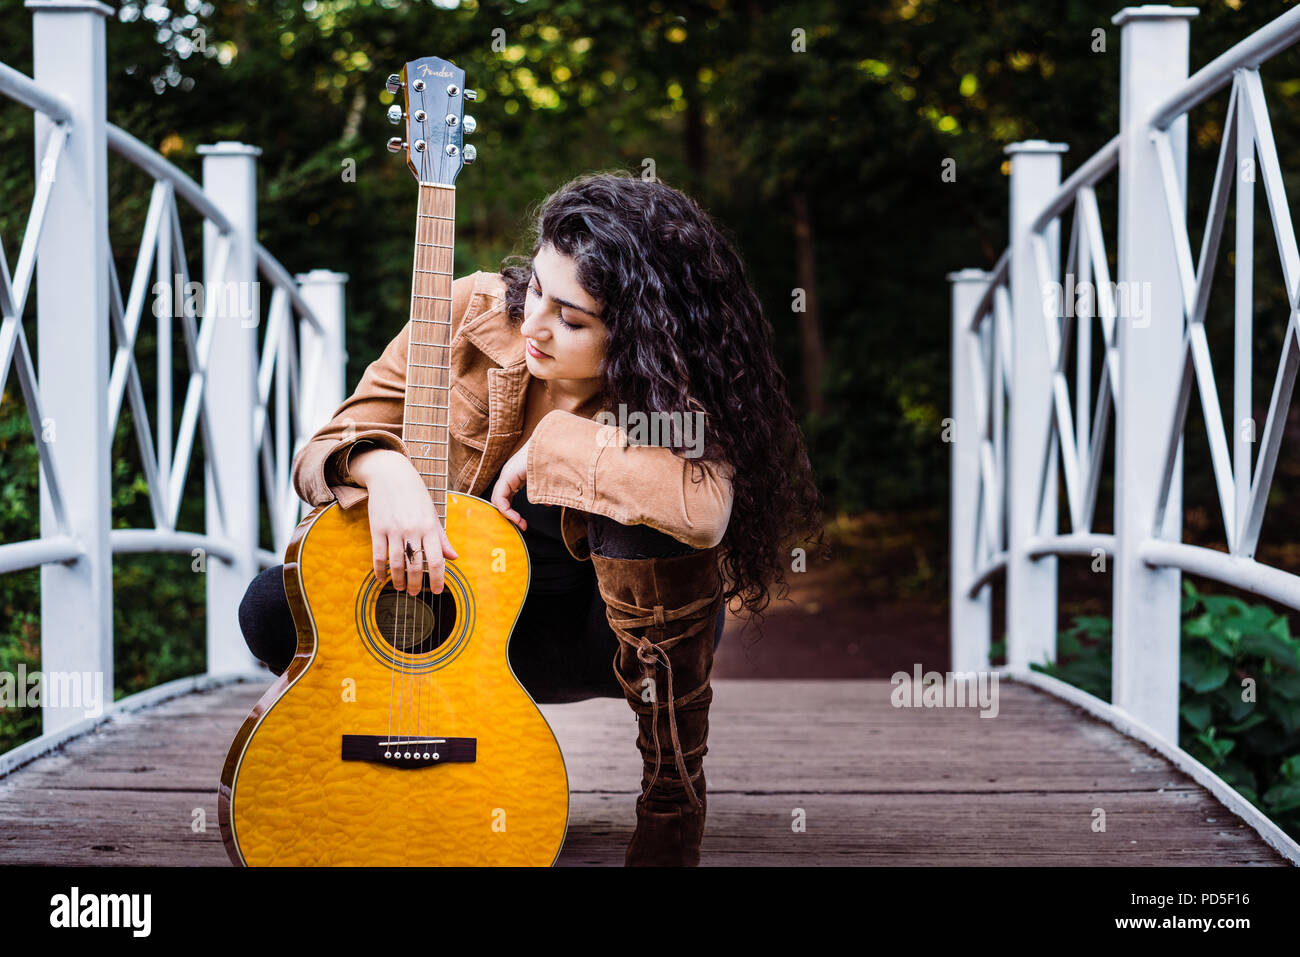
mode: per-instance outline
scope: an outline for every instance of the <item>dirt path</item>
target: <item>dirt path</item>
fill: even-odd
[[[755,627],[730,614],[715,664],[715,676],[728,678],[833,679],[887,678],[898,670],[910,672],[917,662],[927,669],[945,670],[949,659],[946,569],[940,528],[929,527],[944,516],[896,517],[867,514],[839,520],[827,528],[834,550],[830,561],[787,576],[790,586],[786,601],[774,598],[766,611],[761,639]]]

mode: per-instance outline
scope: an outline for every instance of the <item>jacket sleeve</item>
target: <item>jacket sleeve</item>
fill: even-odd
[[[294,488],[302,499],[316,507],[337,499],[344,510],[368,499],[367,489],[343,482],[347,457],[356,443],[364,439],[375,445],[410,455],[401,437],[402,432],[410,321],[366,369],[354,393],[340,405],[331,418],[295,455],[292,472]],[[479,272],[454,280],[452,284],[452,338],[465,320]]]
[[[540,420],[530,439],[526,467],[527,498],[534,503],[567,506],[608,517],[624,525],[645,524],[698,549],[716,546],[725,535],[733,505],[732,469],[728,464],[682,458],[668,447],[626,444],[617,427],[561,410],[551,410]]]

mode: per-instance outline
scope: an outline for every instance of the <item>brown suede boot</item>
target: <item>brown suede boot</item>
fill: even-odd
[[[707,752],[708,714],[713,695],[710,684],[717,616],[723,593],[718,546],[680,556],[642,559],[613,559],[591,554],[610,625],[621,643],[613,661],[614,671],[638,720],[638,745],[643,757],[642,793],[636,805],[638,823],[624,859],[627,866],[698,866],[707,806],[702,756]]]

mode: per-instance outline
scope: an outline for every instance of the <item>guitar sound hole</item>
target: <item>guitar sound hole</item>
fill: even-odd
[[[417,655],[434,651],[446,641],[453,631],[457,616],[457,608],[454,594],[446,586],[440,594],[433,593],[426,584],[417,596],[395,591],[390,581],[384,585],[376,601],[375,616],[380,634],[391,647],[402,654]]]

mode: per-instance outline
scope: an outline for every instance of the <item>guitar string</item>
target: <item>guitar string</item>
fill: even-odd
[[[420,377],[437,380],[426,384],[443,389],[450,389],[450,362],[448,354],[446,366],[434,362],[435,367],[421,367]],[[431,652],[436,649],[443,622],[443,597],[447,590],[446,562],[444,560],[444,578],[442,590],[438,592],[437,609],[433,618],[431,636]],[[428,675],[421,674],[417,678],[417,731],[424,738],[432,737],[432,733],[420,726],[419,722],[423,714],[423,694],[426,683],[432,680],[432,672]],[[449,236],[441,237],[439,225],[443,220],[435,218],[430,221],[429,238],[431,251],[440,247],[436,240],[445,238],[449,240],[445,245],[449,248],[453,246]],[[440,198],[444,195],[440,192],[431,192],[430,196],[433,216],[446,212],[441,206]],[[447,313],[446,322],[449,332],[450,320],[450,300],[445,303],[439,300],[435,309],[440,312],[445,309]],[[443,511],[446,515],[446,475],[437,484],[441,486],[438,490],[443,491]],[[438,514],[436,493],[434,499],[435,522],[447,523],[445,517]],[[444,152],[439,150],[439,164],[443,161]],[[449,430],[449,408],[443,411],[448,418],[447,426]],[[437,459],[441,464],[446,467],[446,459]],[[441,533],[438,537],[440,553],[441,551]],[[426,142],[433,138],[426,132]],[[435,437],[435,452],[438,443]],[[450,284],[447,291],[450,298]],[[426,154],[426,165],[428,162],[428,155]],[[435,436],[437,435],[435,422]],[[427,563],[427,551],[425,557]]]
[[[415,660],[417,631],[422,634],[423,624],[412,621],[412,634],[408,638],[408,647],[411,657],[410,667],[412,690],[412,729],[415,740],[419,741],[422,736],[420,726],[422,679],[416,670]],[[417,204],[417,237],[422,241],[429,241],[433,238],[425,235],[422,213],[425,198],[420,194]],[[424,570],[428,562],[428,554],[423,542],[421,542],[421,556],[420,582],[417,601],[422,600],[424,584]],[[417,385],[424,386],[425,373],[421,367],[416,374]],[[420,259],[418,250],[422,247],[417,246],[416,261],[418,266]],[[428,164],[428,151],[426,150],[423,166]],[[417,744],[415,753],[419,756],[422,746]],[[427,294],[427,285],[421,283],[422,290]],[[429,140],[426,129],[425,141]],[[412,607],[413,614],[419,609]]]
[[[409,639],[406,630],[406,616],[408,597],[405,590],[397,590],[394,573],[393,582],[395,607],[393,620],[394,638],[393,642],[396,661],[396,669],[402,672],[398,692],[398,731],[396,756],[400,759],[403,753],[403,730],[406,709],[405,705],[407,674],[409,670],[407,650],[409,646]],[[417,209],[416,240],[413,252],[412,293],[412,312],[415,308],[419,276],[420,225],[419,202],[417,198]],[[408,543],[405,539],[402,543],[402,557],[404,580],[410,572],[410,557],[407,553]],[[408,331],[408,352],[407,383],[411,383],[410,346],[410,336],[414,329],[413,324]],[[409,420],[403,416],[403,441],[407,440]]]
[[[407,598],[411,605],[411,630],[407,637],[408,665],[411,686],[412,738],[418,742],[423,736],[420,722],[422,707],[423,678],[417,670],[417,649],[423,641],[423,620],[415,619],[421,610],[413,602],[423,603],[423,597],[425,570],[428,564],[428,553],[423,540],[420,544],[421,556],[417,594],[415,599]],[[422,188],[417,203],[417,240],[421,242],[433,239],[424,235],[422,210],[425,204]],[[425,386],[425,374],[422,369],[416,372],[415,378],[417,386]],[[427,167],[430,151],[426,150],[422,157],[421,167]],[[417,245],[415,257],[417,270],[419,266],[421,246]],[[422,746],[416,743],[414,752],[418,758],[422,752]],[[426,143],[431,140],[426,129],[424,138]],[[424,97],[422,93],[419,98],[423,101]]]
[[[406,620],[408,604],[408,597],[404,589],[406,584],[405,578],[409,571],[410,560],[406,554],[406,541],[402,546],[402,559],[404,575],[403,590],[396,592],[397,605],[399,610],[396,625],[396,632],[398,639],[399,658],[403,672],[403,684],[399,698],[399,753],[405,750],[402,744],[405,719],[405,676],[408,669],[406,662],[406,651],[408,644],[406,633]]]
[[[435,212],[442,212],[451,218],[444,220],[433,220],[435,236],[441,222],[448,222],[445,239],[448,250],[447,301],[439,307],[445,311],[446,321],[439,339],[446,338],[445,347],[439,349],[438,360],[445,360],[446,365],[439,364],[429,373],[436,375],[440,388],[445,390],[445,407],[444,411],[446,440],[443,444],[445,453],[435,470],[443,503],[443,515],[438,517],[435,499],[435,520],[442,523],[444,530],[439,536],[440,540],[449,524],[450,511],[448,505],[450,480],[449,467],[450,445],[450,396],[451,374],[450,362],[451,322],[451,272],[453,268],[455,194],[454,190],[445,193],[438,191],[433,194],[436,203],[444,195],[449,200],[450,208],[435,208]],[[444,598],[448,592],[448,562],[443,555],[444,562],[443,587],[438,593],[436,613],[432,638],[436,649],[444,627]],[[439,159],[440,166],[447,155],[443,152]],[[427,680],[433,681],[432,670]]]
[[[437,593],[437,609],[434,617],[431,638],[432,643],[435,648],[442,628],[443,620],[443,597],[447,590],[447,580],[445,556],[441,556],[444,560],[443,589]],[[431,368],[427,370],[427,375],[435,379],[439,388],[450,388],[450,365],[448,356],[448,365],[444,368],[439,362],[437,368]],[[439,476],[438,482],[434,483],[440,487],[436,491],[443,491],[443,516],[438,515],[437,500],[437,495],[434,496],[435,521],[446,525],[447,499],[446,488],[448,483],[445,476]],[[432,240],[443,238],[440,234],[439,226],[440,220],[431,220],[432,226],[430,231]],[[439,193],[430,195],[434,202],[434,214],[446,211],[441,209],[438,201]],[[423,692],[424,684],[432,678],[432,671],[428,677],[422,677],[420,681],[421,692]],[[449,434],[450,412],[449,408],[442,411],[447,419],[448,434]],[[450,302],[446,302],[445,307],[449,327],[450,321]],[[439,464],[444,468],[447,464],[445,459],[438,459]],[[437,307],[440,312],[444,307],[443,303],[439,302]],[[435,452],[439,450],[438,443],[435,438]],[[442,534],[438,536],[440,550]],[[450,296],[450,284],[448,283],[448,296]],[[433,470],[438,475],[438,467]],[[440,333],[437,339],[443,338]],[[449,398],[445,404],[449,405]],[[448,242],[448,247],[453,244]],[[431,249],[438,248],[434,245]],[[441,359],[441,354],[437,357]],[[437,432],[435,427],[435,437]]]
[[[420,677],[415,673],[414,655],[416,650],[415,637],[416,628],[422,629],[422,625],[417,625],[413,622],[412,632],[406,639],[411,661],[408,667],[412,688],[412,730],[417,741],[420,735],[418,697],[421,685]],[[429,241],[424,232],[423,212],[424,202],[424,189],[418,187],[416,236],[418,242]],[[424,568],[428,561],[427,549],[421,541],[421,579],[418,594],[422,599],[424,583]],[[424,372],[418,369],[415,376],[417,386],[423,386]],[[420,252],[421,246],[417,244],[415,256],[416,268],[420,265]],[[422,157],[421,167],[427,167],[429,153],[427,149]],[[420,281],[421,294],[427,294],[427,288]],[[416,753],[418,758],[420,751],[420,745],[416,744]],[[429,138],[426,128],[424,138],[427,144]],[[420,97],[422,107],[424,98],[421,92]]]
[[[412,677],[414,704],[414,724],[413,728],[417,740],[429,737],[424,731],[421,722],[423,710],[423,694],[426,677],[417,671],[413,662],[412,669]],[[423,194],[424,190],[420,188],[420,198],[417,204],[417,237],[432,243],[438,239],[436,225],[438,220],[431,220],[432,226],[428,231],[429,235],[424,237],[423,221],[420,213],[425,205]],[[428,567],[428,551],[422,544],[422,555],[419,596],[422,601],[424,586],[425,574]],[[436,631],[440,624],[441,602],[437,614],[432,622],[433,634],[436,638]],[[426,380],[433,372],[425,372],[422,365],[416,376],[417,380]],[[430,159],[430,153],[426,150],[421,164],[427,169]],[[423,622],[416,626],[421,644],[423,643]],[[416,633],[411,636],[411,648],[413,656],[417,647],[415,643]],[[422,753],[428,749],[428,745],[417,745],[417,752]],[[432,139],[426,127],[424,139],[428,143]],[[427,387],[430,383],[426,381],[420,381],[419,385]],[[439,520],[435,500],[435,521]],[[417,246],[417,264],[419,260],[418,251],[421,247]]]
[[[411,604],[414,600],[423,603],[425,576],[429,569],[428,554],[422,543],[417,596],[413,599],[404,589],[396,598],[401,604],[400,622],[395,620],[397,635],[402,645],[400,658],[403,674],[398,700],[399,739],[406,723],[408,708],[410,721],[406,744],[408,748],[412,739],[417,741],[432,736],[423,732],[423,696],[424,686],[430,677],[416,672],[416,648],[424,643],[423,627],[418,608]],[[419,274],[420,244],[426,240],[422,233],[423,219],[420,209],[424,204],[422,200],[417,206],[417,243],[415,253],[415,271],[413,275],[413,296]],[[432,622],[430,641],[436,645],[442,623],[443,597],[447,589],[445,574],[443,588],[438,594],[438,606]],[[437,226],[438,219],[434,219],[428,237],[430,248],[437,248],[441,245],[431,242],[438,237]],[[446,366],[439,365],[434,371],[446,373],[447,382],[442,388],[449,388],[450,366],[449,360]],[[421,157],[421,165],[426,173],[430,157],[428,150]],[[390,679],[390,740],[392,713],[392,688]],[[435,384],[416,381],[417,386],[431,388]],[[417,380],[427,377],[425,373],[417,371],[413,377]],[[412,380],[411,368],[408,355],[408,382]],[[444,521],[438,514],[435,501],[435,520]],[[411,687],[409,697],[407,693],[408,675]],[[433,217],[438,214],[436,197]],[[425,141],[429,142],[430,138],[426,129]],[[411,569],[408,563],[406,570],[409,576]],[[428,181],[423,175],[419,181]],[[421,753],[417,743],[417,753]],[[420,640],[416,642],[417,634]]]

